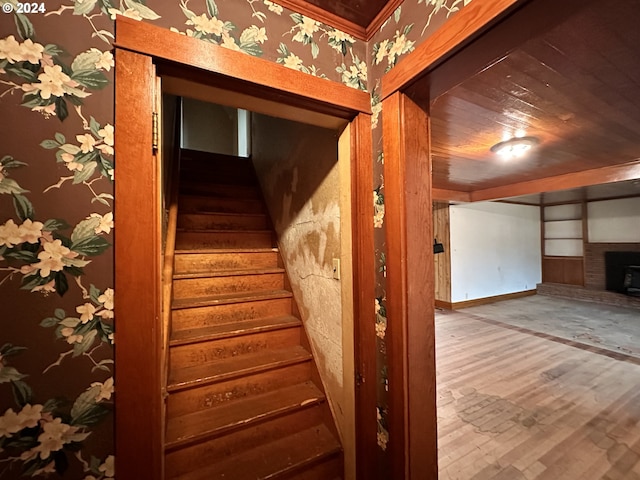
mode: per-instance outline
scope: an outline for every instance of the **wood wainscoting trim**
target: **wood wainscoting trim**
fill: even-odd
[[[494,303],[501,301],[527,297],[532,296],[537,294],[537,289],[523,291],[487,297],[465,301],[459,302],[448,302],[437,300],[435,302],[435,307],[449,310],[457,310],[470,307]]]

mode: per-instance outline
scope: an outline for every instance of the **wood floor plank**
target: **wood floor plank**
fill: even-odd
[[[436,315],[436,341],[438,401],[439,464],[441,480],[516,480],[520,479],[589,480],[639,479],[640,445],[640,366],[587,349],[575,348],[570,341],[558,341],[477,319],[460,311]]]

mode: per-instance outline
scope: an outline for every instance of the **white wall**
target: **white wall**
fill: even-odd
[[[541,260],[540,215],[539,207],[491,202],[477,203],[451,206],[450,212],[451,246],[451,275],[452,303],[535,289],[537,283],[541,283]]]
[[[633,243],[640,242],[640,197],[629,198],[594,202],[588,202],[588,230],[590,243]]]
[[[238,114],[236,109],[204,102],[188,98],[183,98],[183,125],[182,148],[229,155],[238,155]]]

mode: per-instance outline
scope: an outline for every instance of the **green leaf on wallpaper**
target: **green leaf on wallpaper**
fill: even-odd
[[[213,17],[217,17],[218,15],[218,9],[216,4],[214,0],[206,0],[207,11],[210,16]]]
[[[110,359],[106,359],[99,362],[93,367],[91,371],[92,373],[96,370],[100,370],[108,372],[111,372],[111,370],[107,365],[113,364],[115,362],[114,361]]]
[[[0,182],[0,194],[18,194],[28,192],[28,191],[19,186],[16,181],[10,178],[4,177]]]
[[[84,423],[78,423],[76,419],[80,418],[96,404],[95,398],[100,394],[100,385],[96,385],[89,388],[84,392],[78,396],[73,405],[70,412],[72,425],[84,425]]]
[[[51,231],[64,230],[70,227],[67,222],[63,220],[59,219],[50,219],[45,221],[43,226],[43,230],[47,231]]]
[[[124,0],[125,5],[129,8],[135,10],[143,19],[154,20],[161,18],[161,17],[148,7],[140,3],[136,2],[132,0]]]
[[[11,381],[15,403],[22,408],[27,404],[31,402],[33,394],[31,389],[26,383],[21,380]]]
[[[79,83],[84,86],[88,88],[96,90],[104,88],[109,82],[105,75],[101,71],[97,70],[79,70],[74,72],[71,78]]]
[[[24,79],[29,83],[34,83],[37,79],[37,75],[31,70],[17,66],[7,66],[5,69],[6,72],[20,77]]]
[[[49,140],[45,140],[40,143],[40,146],[46,149],[53,149],[57,148],[61,145],[60,144],[54,140],[53,140],[47,139]]]
[[[58,325],[58,319],[53,317],[47,317],[40,322],[40,326],[46,328],[50,328],[55,326]]]
[[[55,317],[61,320],[65,318],[66,317],[66,313],[64,309],[58,308],[56,310],[55,308],[54,315]]]
[[[112,245],[102,237],[96,236],[92,238],[87,238],[73,244],[72,249],[77,252],[84,255],[91,256],[95,256],[99,255],[108,249]]]
[[[1,347],[0,348],[0,354],[1,356],[6,358],[7,357],[14,356],[27,349],[26,347],[18,346],[14,346],[14,345],[10,343],[6,343]]]
[[[4,254],[5,258],[10,258],[24,262],[29,263],[34,263],[38,261],[36,253],[25,250],[15,250]]]
[[[74,344],[73,352],[72,357],[76,357],[88,351],[92,346],[94,342],[97,335],[97,330],[94,329],[87,332],[83,337],[82,342]]]
[[[7,366],[3,366],[5,367],[0,368],[0,383],[6,383],[19,380],[27,376],[28,375],[21,374],[18,370],[13,367]]]
[[[90,263],[90,261],[77,258],[65,258],[63,261],[64,265],[68,267],[74,267],[80,269],[84,267]]]
[[[311,48],[312,56],[314,59],[317,58],[317,57],[319,53],[319,46],[314,42],[311,43]]]
[[[97,122],[93,116],[91,116],[90,119],[90,129],[94,136],[100,138],[99,131],[101,128],[100,124]]]
[[[21,220],[24,221],[27,219],[33,219],[35,215],[32,203],[28,199],[27,197],[13,193],[13,201],[16,213]]]
[[[56,272],[54,278],[54,282],[55,288],[58,294],[62,297],[68,290],[68,282],[66,276],[63,272]]]
[[[19,161],[15,160],[12,156],[8,155],[6,155],[0,159],[0,164],[3,168],[4,169],[16,168],[22,166],[26,166],[29,164]]]
[[[88,238],[90,239],[96,237],[95,230],[100,223],[100,217],[90,217],[78,223],[74,229],[71,235],[72,249],[75,250],[74,246],[80,241]]]
[[[98,0],[84,0],[81,2],[75,2],[73,15],[84,15],[90,13],[94,8]]]
[[[89,179],[94,173],[98,163],[92,161],[85,164],[84,165],[83,169],[74,173],[74,178],[72,184],[78,184]]]
[[[102,302],[99,302],[98,297],[102,294],[100,290],[92,284],[91,283],[89,291],[91,300],[96,304],[100,304]]]
[[[18,33],[23,40],[32,39],[35,35],[35,31],[33,26],[31,22],[26,15],[15,13],[14,18]]]
[[[61,145],[66,143],[66,139],[64,135],[63,134],[58,132],[54,136],[56,141],[58,141]]]
[[[402,6],[400,6],[395,10],[394,15],[394,19],[396,23],[399,23],[401,16],[401,12]]]
[[[100,60],[102,53],[99,49],[92,49],[87,51],[86,51],[79,54],[75,57],[71,65],[71,69],[75,72],[84,71],[84,70],[95,71],[96,69],[96,63]]]
[[[106,200],[109,199],[113,200],[114,196],[106,193],[102,193],[98,195],[91,199],[91,203],[98,202],[107,206],[110,206],[110,203]]]
[[[59,121],[64,121],[68,116],[68,109],[67,104],[64,98],[62,97],[58,97],[55,101],[57,117],[61,120]]]
[[[66,53],[63,49],[58,46],[54,44],[47,44],[44,48],[43,54],[44,53],[54,57]]]
[[[251,43],[241,44],[240,46],[240,50],[250,55],[258,57],[262,55],[263,53],[262,49],[261,48],[258,44],[254,42],[249,42]]]
[[[71,425],[80,426],[80,425],[87,426],[91,426],[100,423],[105,416],[109,414],[109,410],[103,406],[98,404],[93,404],[90,408],[84,411],[81,415],[77,417],[72,419]]]

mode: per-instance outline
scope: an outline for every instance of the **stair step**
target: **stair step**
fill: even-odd
[[[284,273],[285,269],[278,267],[272,268],[247,268],[225,269],[220,269],[204,272],[193,272],[189,271],[173,274],[173,280],[219,277],[240,276],[259,275],[277,273]]]
[[[272,290],[274,291],[254,292],[243,292],[235,294],[230,294],[212,295],[207,297],[195,298],[186,298],[172,301],[172,309],[178,309],[228,304],[257,301],[266,299],[287,298],[292,297],[292,292],[285,290]]]
[[[251,158],[217,153],[207,152],[189,149],[181,149],[180,162],[181,169],[196,166],[218,168],[222,166],[231,166],[238,169],[253,168],[253,164]]]
[[[291,348],[267,351],[255,354],[249,354],[214,363],[198,365],[180,370],[171,371],[167,391],[172,392],[193,387],[222,381],[238,377],[308,361],[312,358],[310,353],[303,347],[299,345]]]
[[[170,450],[177,447],[209,438],[270,418],[323,402],[325,397],[312,382],[306,382],[301,384],[281,389],[246,399],[233,402],[211,409],[168,419],[167,426],[165,447]],[[238,478],[232,475],[226,478]]]
[[[292,311],[291,296],[286,297],[264,298],[242,303],[233,303],[172,310],[172,331],[174,336],[182,335],[182,331],[198,330],[225,325],[225,328],[236,328],[228,326],[238,323],[243,323],[249,321],[256,321],[276,317],[283,317],[291,315]]]
[[[223,360],[244,355],[264,352],[270,349],[279,349],[293,347],[301,343],[301,324],[292,322],[288,325],[281,325],[278,329],[247,332],[240,336],[226,336],[210,339],[193,339],[188,342],[184,341],[175,344],[170,348],[169,363],[170,371]]]
[[[241,376],[237,376],[217,382],[204,384],[191,388],[179,390],[170,393],[167,400],[167,418],[173,418],[203,411],[215,412],[220,407],[260,395],[306,382],[312,380],[312,364],[307,361],[282,366],[277,368],[261,370]]]
[[[301,325],[301,320],[291,315],[260,318],[251,320],[190,329],[174,330],[171,335],[170,346],[174,346],[213,340],[235,336],[247,335],[253,333],[270,331]]]
[[[173,299],[205,297],[216,295],[236,293],[280,290],[285,288],[285,278],[284,269],[275,269],[253,270],[238,270],[230,272],[200,273],[187,276],[181,274],[174,278],[173,285]]]
[[[293,434],[322,424],[326,418],[323,407],[326,406],[321,404],[307,408],[251,425],[245,428],[228,433],[228,434],[167,452],[165,459],[165,478],[172,479],[180,475],[224,461],[237,452],[246,451],[283,438]],[[318,480],[326,480],[334,476],[318,477]]]
[[[219,197],[241,199],[261,199],[260,191],[257,183],[252,179],[240,184],[225,182],[219,183],[217,178],[210,180],[205,179],[180,181],[179,188],[180,195],[193,195],[213,197]]]
[[[246,191],[241,194],[237,191],[229,191],[227,192],[218,192],[217,196],[206,195],[195,195],[181,194],[178,201],[179,205],[178,211],[181,213],[188,212],[216,212],[220,213],[224,212],[233,213],[263,213],[265,210],[262,200],[258,198],[258,191],[249,192],[248,196]],[[215,195],[215,191],[210,194]]]
[[[176,236],[176,249],[201,248],[269,248],[274,246],[273,232],[269,230],[258,230],[254,231],[246,230],[182,230],[178,229]]]
[[[225,171],[217,172],[186,172],[180,171],[180,184],[179,188],[180,192],[196,193],[197,192],[208,192],[208,185],[214,182],[218,185],[226,185],[235,187],[239,186],[248,187],[256,187],[259,183],[253,174],[247,174],[240,172]]]
[[[279,254],[277,249],[230,250],[216,250],[176,251],[174,258],[174,271],[178,274],[190,272],[205,272],[215,270],[247,269],[252,268],[260,269],[265,268],[275,268],[279,266]]]
[[[212,213],[183,213],[178,215],[177,224],[178,228],[187,229],[216,229],[220,230],[224,229],[233,230],[263,230],[269,227],[267,216],[263,213],[247,213],[241,214],[224,212],[220,213],[210,212]]]
[[[218,479],[249,480],[271,480],[289,478],[297,472],[304,476],[303,470],[335,456],[341,452],[341,447],[329,430],[324,425],[319,425],[231,457],[218,464],[203,468],[177,478],[181,480],[214,480]],[[302,479],[307,477],[297,476],[295,478]]]

